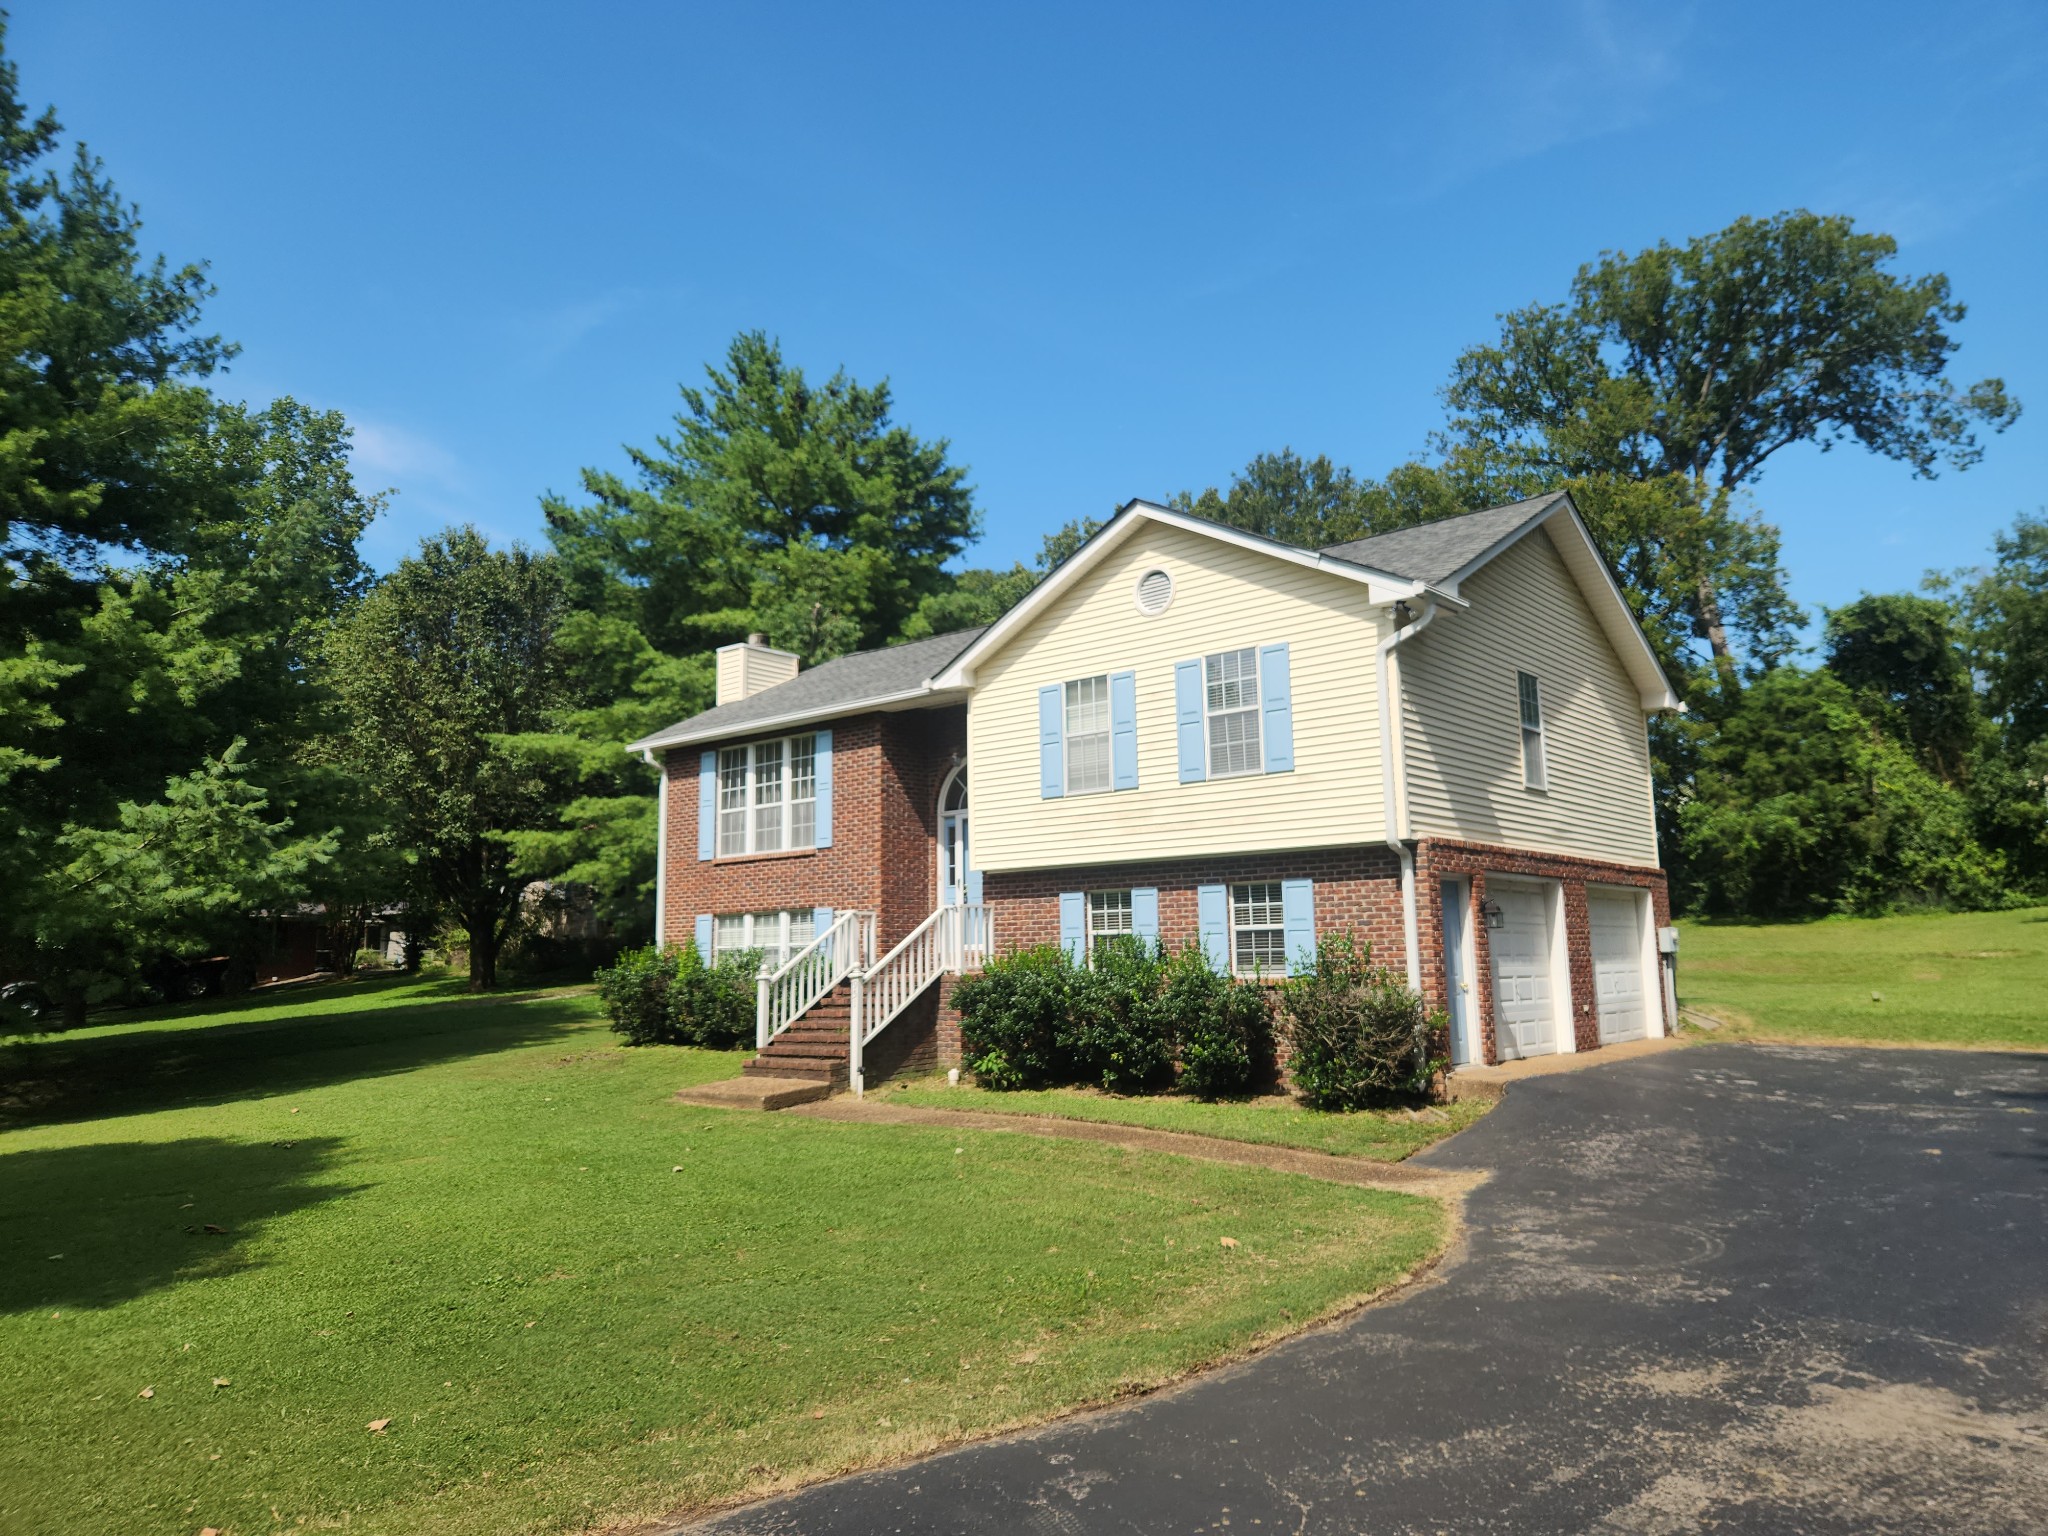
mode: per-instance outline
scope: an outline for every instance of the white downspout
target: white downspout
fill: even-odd
[[[1400,871],[1407,982],[1419,994],[1421,986],[1419,926],[1413,851],[1401,836],[1405,817],[1405,796],[1397,794],[1397,787],[1405,778],[1400,766],[1394,720],[1397,704],[1390,681],[1392,650],[1427,627],[1439,609],[1435,597],[1425,597],[1421,614],[1407,625],[1395,628],[1376,645],[1376,657],[1382,773],[1384,841],[1396,855]]]
[[[652,749],[645,749],[642,754],[645,761],[657,768],[659,774],[657,801],[657,862],[653,942],[657,950],[663,947],[665,934],[666,876],[668,834],[667,805],[669,779],[665,761],[657,761]]]

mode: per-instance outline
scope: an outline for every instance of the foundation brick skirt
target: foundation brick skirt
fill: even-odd
[[[1369,943],[1374,961],[1399,971],[1407,964],[1398,863],[1392,851],[1378,844],[1269,854],[984,874],[984,895],[993,915],[998,951],[1006,953],[1060,941],[1058,898],[1061,892],[1151,887],[1159,892],[1159,939],[1172,949],[1197,940],[1197,887],[1204,885],[1307,879],[1313,882],[1317,933],[1342,932]],[[1670,923],[1668,891],[1663,870],[1475,843],[1424,838],[1415,848],[1419,958],[1424,999],[1432,1007],[1447,1006],[1440,891],[1444,879],[1467,880],[1474,965],[1470,997],[1484,1062],[1496,1062],[1491,963],[1482,911],[1488,874],[1554,882],[1562,889],[1570,996],[1558,999],[1561,1023],[1566,1007],[1577,1050],[1599,1049],[1587,890],[1589,886],[1648,891],[1655,925]],[[950,1005],[955,978],[946,978],[938,1004],[937,1057],[947,1066],[960,1060],[958,1020]],[[1652,994],[1651,1011],[1661,1017],[1661,997]]]

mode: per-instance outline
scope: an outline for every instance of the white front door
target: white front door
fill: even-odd
[[[1501,908],[1502,923],[1489,933],[1494,989],[1497,1055],[1503,1060],[1553,1053],[1557,1047],[1549,896],[1543,890],[1489,885],[1489,895]]]
[[[1649,999],[1645,982],[1641,900],[1633,894],[1588,892],[1588,912],[1600,1038],[1604,1044],[1644,1038],[1648,1031]]]
[[[967,783],[964,763],[950,775],[942,788],[939,805],[938,880],[941,905],[952,906],[979,899],[969,861]]]

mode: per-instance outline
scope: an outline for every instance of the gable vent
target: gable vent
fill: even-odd
[[[1167,608],[1173,598],[1173,582],[1169,573],[1163,569],[1155,568],[1145,572],[1139,579],[1135,592],[1135,606],[1145,615],[1157,615]]]

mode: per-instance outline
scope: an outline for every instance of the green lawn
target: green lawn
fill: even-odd
[[[1677,984],[1682,1004],[1729,1021],[1738,1036],[1771,1039],[2048,1047],[2048,908],[2025,911],[1864,919],[1837,918],[1803,924],[1683,923]]]
[[[675,1088],[737,1071],[738,1055],[616,1047],[585,994],[468,1002],[430,980],[328,988],[245,1006],[178,1013],[0,1049],[0,1532],[96,1533],[316,1530],[480,1533],[583,1530],[818,1477],[1154,1384],[1384,1286],[1435,1251],[1446,1228],[1436,1203],[1251,1169],[1020,1136],[826,1122],[674,1105]]]
[[[1204,1103],[1174,1096],[1118,1097],[1079,1087],[997,1093],[967,1085],[951,1086],[941,1075],[888,1086],[870,1096],[885,1102],[914,1106],[1108,1122],[1392,1162],[1398,1161],[1472,1123],[1490,1106],[1470,1099],[1413,1113],[1403,1110],[1335,1114],[1309,1110],[1286,1098],[1265,1098],[1242,1102]]]

